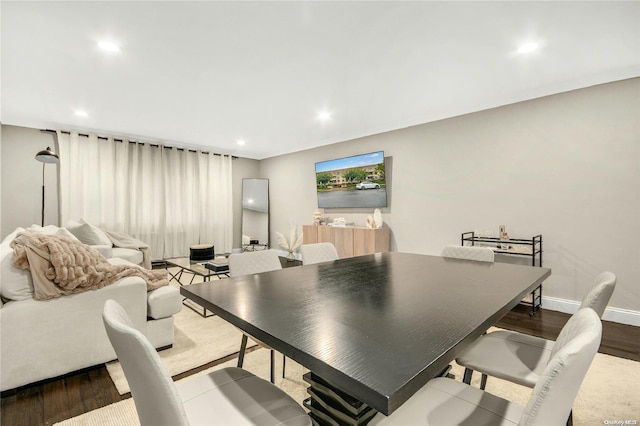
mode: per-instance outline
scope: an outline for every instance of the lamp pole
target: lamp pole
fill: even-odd
[[[42,193],[41,214],[41,226],[44,227],[44,215],[45,195],[45,162],[43,162],[42,169]]]
[[[59,163],[59,157],[49,146],[44,150],[40,151],[35,155],[35,159],[43,163],[42,170],[42,196],[41,219],[41,226],[45,227],[44,226],[45,200],[45,167],[46,163]]]

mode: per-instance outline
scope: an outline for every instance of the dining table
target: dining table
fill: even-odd
[[[389,416],[432,378],[446,373],[449,365],[468,345],[485,332],[552,273],[549,268],[448,258],[414,253],[385,252],[296,267],[181,287],[181,294],[199,304],[249,335],[297,362],[311,371],[304,378],[310,398],[304,402],[315,424],[356,425],[366,424],[377,412]]]

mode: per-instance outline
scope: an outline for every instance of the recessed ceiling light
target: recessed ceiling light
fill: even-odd
[[[331,113],[327,111],[322,111],[317,114],[317,116],[318,120],[323,121],[327,121],[331,119]]]
[[[539,45],[538,43],[534,42],[527,42],[529,43],[522,44],[518,49],[518,53],[529,53],[538,49]]]
[[[88,113],[86,111],[80,110],[75,110],[74,113],[76,116],[81,117],[88,117]]]
[[[244,140],[240,139],[236,141],[237,145],[242,146],[243,146],[247,143]]]
[[[100,48],[105,51],[110,52],[119,52],[120,50],[119,46],[116,44],[112,42],[108,41],[102,41],[98,43],[99,48]]]

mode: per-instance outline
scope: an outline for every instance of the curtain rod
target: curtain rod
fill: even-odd
[[[179,151],[186,151],[190,152],[197,153],[197,151],[192,149],[175,147],[171,146],[162,146],[166,149],[175,149]],[[237,159],[239,157],[230,155],[217,153],[212,153],[213,155],[220,156],[229,156],[233,159]],[[57,134],[57,130],[45,129],[41,129],[40,132],[52,133]],[[144,142],[136,141],[129,140],[128,142],[132,144],[145,144]],[[102,140],[108,140],[108,137],[101,136],[97,136],[97,139]],[[89,134],[78,133],[79,136],[85,137],[89,137]],[[124,142],[124,140],[117,138],[113,138],[114,141],[119,142]],[[155,147],[159,147],[159,144],[147,143],[150,146]],[[71,134],[71,131],[62,130],[61,133],[67,134]],[[209,151],[200,151],[204,154],[209,154]]]

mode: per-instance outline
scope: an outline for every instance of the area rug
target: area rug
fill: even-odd
[[[585,426],[609,424],[623,424],[627,420],[631,425],[640,423],[640,401],[637,388],[640,381],[640,363],[599,353],[594,360],[573,406],[574,426]],[[63,426],[139,425],[132,398],[81,415],[57,424]],[[307,370],[288,358],[286,364],[286,377],[282,378],[281,370],[282,366],[279,356],[276,363],[277,371],[276,384],[300,403],[308,396],[306,392],[306,384],[301,377]],[[525,405],[530,395],[530,389],[490,377],[487,383],[487,391],[504,398]],[[247,370],[267,380],[269,376],[269,350],[259,349],[246,355],[244,366]],[[235,365],[236,361],[232,360],[182,380],[177,383],[217,369]],[[464,369],[454,363],[452,370],[456,380],[461,380]],[[475,373],[472,382],[472,386],[479,387],[480,374]],[[613,423],[620,420],[623,423]]]

